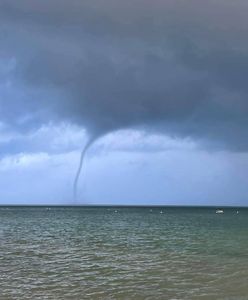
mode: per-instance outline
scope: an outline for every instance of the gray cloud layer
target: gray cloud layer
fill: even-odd
[[[232,1],[160,0],[104,1],[52,0],[34,1],[0,0],[0,58],[4,63],[0,77],[1,81],[9,84],[9,95],[1,96],[1,118],[13,123],[22,116],[33,116],[32,121],[51,119],[66,119],[84,125],[91,135],[99,135],[122,128],[141,126],[167,134],[198,139],[216,147],[226,147],[231,150],[247,150],[248,146],[247,130],[248,122],[247,80],[248,76],[248,41],[246,36],[248,27],[248,4],[244,0]]]

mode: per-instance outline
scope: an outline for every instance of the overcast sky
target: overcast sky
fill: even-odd
[[[248,73],[248,5],[246,0],[186,0],[128,0],[124,1],[114,0],[0,0],[0,204],[99,204],[248,205],[248,87],[247,83]],[[89,139],[93,141],[87,151],[78,185],[78,198],[73,200],[73,184],[78,166],[81,152]]]

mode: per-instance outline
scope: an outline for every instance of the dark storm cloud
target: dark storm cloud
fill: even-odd
[[[122,128],[144,126],[148,129],[183,137],[188,136],[216,146],[222,146],[237,150],[244,150],[248,149],[247,120],[248,106],[247,96],[248,90],[248,41],[246,37],[248,26],[248,4],[244,1],[198,1],[194,0],[152,1],[139,0],[125,1],[76,1],[51,0],[37,1],[22,1],[0,0],[0,53],[2,61],[12,67],[0,77],[10,81],[14,96],[5,101],[1,99],[1,117],[8,115],[8,122],[23,114],[37,114],[42,121],[48,118],[68,119],[84,125],[92,136],[98,136],[110,131]],[[10,109],[16,112],[9,116]]]

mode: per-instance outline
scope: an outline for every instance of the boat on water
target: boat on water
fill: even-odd
[[[216,214],[223,214],[225,212],[223,210],[219,209],[217,209],[216,212]]]

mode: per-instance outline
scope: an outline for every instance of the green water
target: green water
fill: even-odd
[[[0,299],[194,299],[248,299],[248,210],[242,209],[238,215],[235,209],[225,209],[225,214],[217,215],[214,208],[153,208],[151,213],[150,208],[72,208],[54,207],[49,210],[43,207],[9,207],[1,207],[0,212]]]

